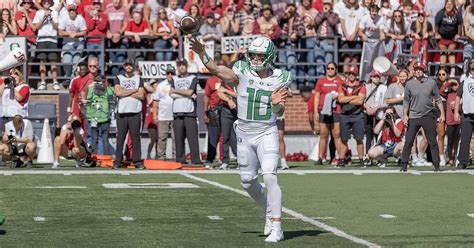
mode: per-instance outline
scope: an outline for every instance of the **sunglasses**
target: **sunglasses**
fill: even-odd
[[[333,67],[328,67],[325,69],[330,70],[335,70],[335,68]]]
[[[438,76],[446,76],[446,74],[444,73],[439,73]]]
[[[97,68],[99,66],[95,65],[90,65],[87,67],[92,68]]]
[[[69,12],[72,12],[70,11],[75,12],[76,12],[76,9],[70,9]]]
[[[166,75],[175,75],[175,74],[171,72],[167,72]]]

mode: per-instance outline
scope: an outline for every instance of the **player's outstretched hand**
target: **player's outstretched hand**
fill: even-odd
[[[288,90],[285,86],[285,88],[281,88],[273,91],[271,97],[272,104],[275,105],[282,103],[284,103],[288,94]]]
[[[203,53],[205,48],[203,44],[198,41],[195,37],[192,36],[189,38],[191,47],[189,48],[198,54]]]

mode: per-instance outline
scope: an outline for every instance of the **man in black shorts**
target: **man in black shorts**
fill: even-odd
[[[364,118],[363,107],[366,91],[365,86],[358,81],[357,82],[358,68],[352,65],[347,73],[347,80],[343,82],[338,91],[338,100],[341,105],[340,126],[340,132],[342,144],[341,145],[342,154],[345,154],[348,147],[347,145],[352,133],[357,143],[357,149],[359,161],[359,165],[363,167],[364,165],[363,159],[364,151],[363,141],[364,137]],[[342,168],[345,164],[344,159],[340,158],[338,166]]]

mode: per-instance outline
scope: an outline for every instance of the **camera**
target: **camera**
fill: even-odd
[[[8,143],[10,144],[15,142],[16,141],[16,137],[14,135],[10,134],[9,136],[8,134]]]
[[[395,119],[393,113],[386,113],[385,116],[385,121],[389,122],[387,121],[393,121]]]
[[[78,120],[74,120],[71,122],[71,126],[73,130],[75,130],[82,127],[81,122]]]
[[[15,78],[14,78],[10,76],[8,78],[7,76],[4,80],[5,87],[9,88],[13,88],[15,84],[16,83]]]

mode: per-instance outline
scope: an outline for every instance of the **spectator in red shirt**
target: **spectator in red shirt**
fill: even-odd
[[[112,51],[108,52],[109,58],[113,63],[111,71],[113,76],[116,76],[120,74],[124,73],[122,64],[124,63],[125,59],[126,39],[122,37],[130,18],[129,11],[122,4],[122,0],[113,0],[112,5],[107,7],[104,13],[107,15],[108,22],[107,39],[107,47],[111,49],[123,49],[123,51]]]
[[[108,21],[107,14],[101,11],[101,0],[94,0],[91,10],[85,14],[85,19],[87,27],[87,36],[96,36],[105,37],[107,33],[108,25]],[[105,54],[101,54],[102,49],[103,50],[101,38],[87,38],[87,49],[93,50],[88,52],[89,56],[93,56],[99,59],[99,64],[103,66],[103,58]]]
[[[33,6],[33,0],[24,0],[20,3],[21,7],[15,14],[15,18],[14,18],[17,25],[18,30],[18,35],[21,36],[34,36],[35,32],[33,28],[33,20],[36,13],[36,11],[32,8]],[[33,45],[36,41],[35,37],[29,37],[27,39],[29,46]]]
[[[359,161],[359,165],[363,167],[364,163],[363,159],[364,155],[364,145],[363,141],[364,137],[364,125],[365,125],[363,108],[366,91],[365,86],[358,81],[357,78],[359,71],[357,66],[351,66],[346,74],[347,74],[347,81],[343,82],[339,88],[338,93],[338,100],[341,105],[340,124],[341,147],[339,155],[340,160],[338,164],[339,168],[345,166],[344,156],[348,147],[347,144],[352,134],[357,144],[357,150]]]
[[[86,125],[84,115],[83,116],[84,111],[80,111],[83,105],[82,102],[84,102],[86,98],[85,92],[90,83],[94,82],[89,73],[87,64],[85,62],[81,62],[78,66],[79,70],[79,75],[72,79],[69,88],[69,101],[67,111],[69,115],[78,116],[81,120],[82,125],[85,133]]]
[[[218,6],[216,0],[209,0],[208,2],[208,6],[206,7],[205,5],[203,8],[203,16],[207,16],[210,13],[214,13],[216,19],[218,20],[222,17],[223,13],[223,9]]]
[[[337,101],[339,88],[341,87],[342,81],[337,75],[337,65],[333,62],[329,62],[326,67],[326,76],[319,79],[316,84],[314,99],[314,117],[315,123],[314,130],[320,133],[320,137],[319,148],[320,154],[325,154],[328,140],[330,133],[341,158],[343,154],[341,150],[340,127],[340,106]],[[318,165],[322,164],[322,160],[316,161]],[[323,109],[323,108],[330,111],[324,113]],[[332,161],[333,165],[337,163],[336,161]],[[328,104],[331,106],[324,106]]]
[[[219,98],[217,89],[221,87],[222,82],[219,78],[215,76],[211,76],[206,82],[204,100],[204,113],[205,111],[204,120],[208,129],[208,151],[207,158],[205,163],[212,164],[216,156],[217,148],[219,140],[221,134],[220,119],[220,115],[222,100]]]
[[[150,35],[150,28],[149,23],[145,20],[143,20],[143,16],[141,12],[135,10],[132,14],[132,19],[134,20],[129,21],[126,27],[125,32],[125,36],[129,36],[129,40],[128,47],[130,49],[143,49],[147,48],[146,42],[141,37]],[[135,61],[135,63],[145,60],[145,53],[138,51],[127,51],[127,57]]]
[[[0,87],[0,94],[2,97],[3,115],[4,123],[10,121],[14,116],[19,115],[23,117],[28,117],[28,106],[30,94],[30,88],[24,79],[23,75],[19,69],[15,68],[10,70],[9,74],[14,80],[14,82],[10,84],[2,84]]]
[[[401,154],[404,144],[402,137],[405,127],[403,121],[399,118],[397,119],[393,106],[389,106],[385,111],[383,117],[376,125],[373,130],[375,134],[379,135],[380,139],[379,143],[368,150],[367,157],[371,160],[375,160],[379,161],[379,167],[385,167],[385,162],[389,156],[393,156],[397,159]]]

